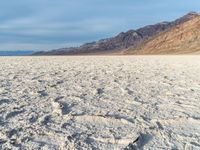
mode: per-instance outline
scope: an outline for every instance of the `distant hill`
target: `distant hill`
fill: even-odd
[[[130,30],[126,32],[123,32],[114,37],[97,41],[98,42],[87,43],[79,47],[65,48],[58,49],[50,51],[45,52],[45,51],[34,53],[34,55],[69,55],[94,54],[103,54],[112,53],[123,54],[125,49],[129,49],[129,50],[125,52],[125,54],[134,54],[135,52],[133,53],[133,50],[138,48],[138,46],[142,47],[141,44],[164,32],[168,31],[176,26],[180,25],[193,19],[200,15],[199,14],[194,12],[190,12],[184,16],[174,21],[170,22],[163,22],[153,25],[146,26],[142,28],[135,30]]]
[[[36,52],[34,51],[0,51],[0,56],[22,56],[31,55]]]

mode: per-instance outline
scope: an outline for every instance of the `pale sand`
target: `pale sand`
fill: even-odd
[[[52,150],[79,149],[147,149],[151,150],[156,149],[200,149],[200,56],[111,56],[85,56],[80,57],[0,57],[0,149],[48,149]]]

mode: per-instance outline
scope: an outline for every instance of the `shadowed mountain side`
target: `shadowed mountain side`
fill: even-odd
[[[72,55],[79,54],[77,55],[84,54],[94,54],[121,53],[123,49],[134,48],[136,47],[145,41],[146,41],[157,35],[174,27],[190,20],[198,16],[198,14],[193,12],[192,12],[174,21],[170,22],[164,22],[153,25],[146,26],[137,30],[130,30],[126,32],[123,32],[114,37],[97,41],[98,42],[87,43],[79,47],[65,48],[58,49],[50,51],[45,52],[45,51],[34,53],[34,55]]]

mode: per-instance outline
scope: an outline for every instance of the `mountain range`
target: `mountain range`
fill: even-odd
[[[200,52],[200,29],[199,31],[200,23],[200,15],[195,12],[190,12],[182,17],[170,22],[163,22],[143,27],[136,30],[130,30],[126,32],[121,32],[116,36],[111,38],[105,39],[100,40],[96,42],[88,43],[84,44],[79,47],[64,48],[48,51],[42,51],[33,54],[36,55],[75,55],[98,54],[179,54],[192,53],[196,53]]]

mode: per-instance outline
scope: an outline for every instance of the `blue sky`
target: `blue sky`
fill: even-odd
[[[88,0],[0,0],[0,50],[47,50],[71,46],[77,46],[83,43],[97,40],[114,36],[120,32],[129,30],[130,29],[136,29],[143,26],[163,21],[168,21],[173,20],[191,11],[200,12],[200,0],[167,0],[163,1],[159,0]]]

